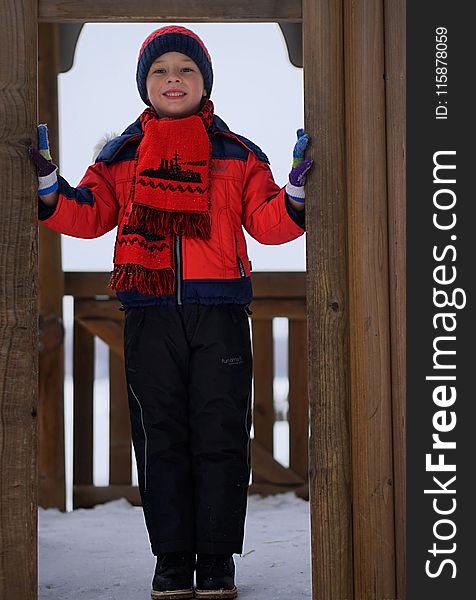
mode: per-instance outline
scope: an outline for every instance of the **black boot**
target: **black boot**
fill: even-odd
[[[184,600],[193,598],[193,576],[195,565],[195,555],[188,552],[176,552],[172,553],[166,553],[157,555],[157,563],[152,584],[151,599],[166,600]]]
[[[195,598],[218,600],[221,599],[229,599],[236,598],[237,594],[237,589],[234,582],[235,572],[235,565],[232,555],[214,554],[201,554],[197,555],[196,576]]]

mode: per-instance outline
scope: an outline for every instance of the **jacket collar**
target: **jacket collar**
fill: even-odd
[[[121,138],[124,136],[131,136],[141,134],[143,133],[141,124],[140,117],[127,127],[124,131],[119,138]],[[212,133],[219,132],[227,132],[231,133],[230,129],[224,121],[218,116],[214,115],[213,121],[210,130]]]
[[[96,162],[111,162],[118,153],[126,144],[143,136],[143,131],[139,117],[123,131],[123,133],[107,143],[102,149],[96,159]],[[226,123],[221,118],[216,115],[215,114],[210,129],[210,134],[223,133],[232,133]]]

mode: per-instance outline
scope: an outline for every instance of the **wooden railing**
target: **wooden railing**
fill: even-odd
[[[74,314],[73,341],[73,439],[73,507],[87,507],[124,496],[135,505],[140,503],[138,488],[132,483],[130,427],[123,359],[123,312],[119,310],[120,304],[107,287],[108,273],[90,272],[66,272],[65,277],[65,295],[73,296]],[[273,493],[292,490],[304,497],[308,497],[308,435],[307,356],[305,287],[305,273],[267,273],[252,274],[254,294],[251,319],[253,346],[254,376],[253,412],[254,434],[252,442],[252,478],[251,493]],[[96,486],[93,482],[93,406],[95,337],[99,337],[109,348],[110,427],[109,440],[109,486]],[[289,468],[276,461],[273,451],[275,424],[273,334],[272,320],[276,317],[285,317],[289,320],[288,349],[288,373],[289,385],[287,418],[289,426]]]

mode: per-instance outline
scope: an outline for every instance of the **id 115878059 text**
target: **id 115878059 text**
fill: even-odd
[[[435,31],[435,92],[436,96],[435,119],[448,119],[448,54],[448,32],[446,27],[437,27]]]

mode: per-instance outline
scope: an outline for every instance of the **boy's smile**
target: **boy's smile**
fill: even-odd
[[[167,52],[159,57],[150,67],[146,82],[147,92],[150,102],[160,117],[171,117],[176,118],[190,116],[198,111],[205,93],[203,77],[196,63],[186,55],[178,52]]]

